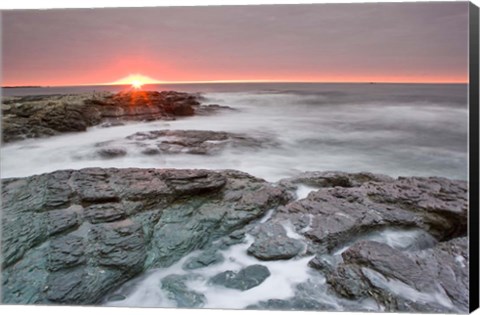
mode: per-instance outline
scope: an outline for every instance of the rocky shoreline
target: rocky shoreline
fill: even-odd
[[[293,296],[288,299],[269,299],[247,307],[255,309],[362,310],[362,301],[374,301],[378,310],[422,312],[468,312],[468,246],[467,233],[468,207],[466,182],[435,177],[426,178],[414,177],[392,179],[387,176],[367,173],[309,172],[273,183],[234,170],[112,169],[90,168],[79,170],[63,170],[35,176],[2,180],[2,257],[2,302],[8,304],[100,304],[107,298],[120,300],[125,297],[112,295],[123,283],[153,269],[171,266],[193,251],[201,253],[186,260],[182,268],[193,272],[225,261],[220,251],[252,240],[245,253],[258,262],[239,270],[225,270],[204,281],[209,285],[243,291],[253,290],[274,275],[266,263],[272,261],[291,261],[311,257],[308,264],[310,279],[297,285]],[[206,297],[189,286],[187,282],[202,275],[193,274],[172,274],[162,280],[161,287],[177,307],[203,307]],[[323,289],[338,303],[335,307],[320,300],[317,295]],[[410,242],[396,242],[387,235],[409,235]]]
[[[47,137],[67,132],[78,132],[85,131],[89,127],[98,125],[106,127],[122,124],[126,122],[133,121],[171,120],[181,117],[199,115],[208,115],[224,110],[234,110],[229,107],[214,104],[204,105],[199,104],[202,99],[201,95],[172,91],[133,91],[114,94],[105,92],[63,95],[37,95],[18,97],[2,97],[2,142],[6,143],[31,138]]]

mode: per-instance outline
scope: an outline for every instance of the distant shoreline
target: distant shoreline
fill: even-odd
[[[48,88],[52,86],[3,86],[1,87],[6,89],[8,88],[12,89],[19,88]]]
[[[292,82],[286,81],[282,82],[274,81],[248,82],[250,81],[240,82],[217,82],[213,81],[211,82],[186,82],[152,83],[144,84],[144,86],[161,85],[169,86],[188,85],[207,85],[226,84],[224,85],[233,84],[345,84],[382,85],[468,85],[470,82],[309,82]],[[0,88],[7,89],[30,88],[51,88],[74,87],[89,87],[116,86],[128,86],[131,84],[80,84],[78,85],[55,85],[43,86],[37,85],[17,86],[3,86]]]

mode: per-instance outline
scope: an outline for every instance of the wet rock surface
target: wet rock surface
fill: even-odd
[[[309,252],[330,253],[351,242],[369,233],[388,227],[395,227],[404,229],[417,228],[427,232],[440,241],[466,235],[467,227],[467,182],[434,177],[430,178],[411,178],[388,179],[384,181],[368,181],[359,186],[353,187],[343,187],[339,186],[323,188],[311,192],[308,197],[291,203],[284,207],[280,207],[276,216],[276,220],[289,220],[295,227],[309,241]]]
[[[166,291],[169,298],[170,299],[176,302],[177,307],[182,308],[189,308],[200,307],[204,305],[206,301],[206,299],[204,295],[193,290],[189,290],[185,282],[190,280],[194,280],[198,277],[186,275],[178,275],[174,274],[166,277],[162,280],[162,289]]]
[[[214,248],[213,248],[206,250],[199,255],[193,257],[186,261],[184,265],[183,266],[184,269],[192,270],[193,269],[197,269],[201,268],[224,261],[224,257]]]
[[[197,155],[214,155],[219,154],[227,149],[245,152],[245,150],[257,151],[263,149],[276,147],[280,144],[270,138],[266,137],[252,137],[239,133],[230,133],[217,131],[199,130],[156,130],[147,132],[138,132],[123,139],[112,141],[100,142],[95,144],[95,155],[103,159],[110,159],[122,157],[128,154],[138,155],[139,153],[147,156],[158,155],[188,154]]]
[[[287,201],[283,190],[244,173],[231,171],[132,169],[106,169],[93,168],[76,171],[67,170],[20,179],[3,179],[2,199],[3,203],[2,229],[3,282],[2,299],[4,303],[22,304],[26,303],[93,304],[99,302],[105,294],[140,273],[153,267],[169,266],[193,250],[203,247],[260,217],[269,209]]]
[[[159,154],[177,154],[181,153],[186,154],[211,155],[219,153],[226,148],[250,149],[255,150],[272,147],[277,145],[274,141],[268,138],[258,138],[247,136],[243,134],[201,130],[159,130],[147,132],[139,132],[127,137],[128,143],[133,144],[138,148],[146,155]]]
[[[244,291],[248,290],[259,285],[264,281],[270,276],[270,272],[266,266],[260,265],[254,265],[244,268],[237,272],[231,271],[229,270],[218,274],[213,277],[209,280],[212,284],[218,285],[237,290]]]
[[[392,248],[385,244],[368,241],[362,241],[357,243],[342,254],[343,262],[338,265],[334,272],[328,275],[328,281],[339,294],[349,298],[373,297],[390,311],[397,310],[416,312],[424,311],[430,309],[438,311],[449,312],[456,309],[464,311],[468,309],[468,263],[468,254],[467,250],[468,242],[466,238],[460,238],[439,244],[434,248],[406,253]]]
[[[314,188],[343,187],[349,188],[352,187],[358,187],[367,182],[390,182],[394,179],[385,175],[366,172],[354,173],[350,173],[334,171],[327,171],[325,172],[317,171],[315,172],[304,172],[292,177],[279,181],[280,185],[293,189],[299,185],[297,184],[304,184]]]
[[[276,260],[289,259],[297,255],[303,251],[304,247],[303,243],[301,241],[287,237],[286,232],[282,225],[266,223],[260,226],[250,233],[255,236],[255,241],[248,249],[247,253],[261,260]]]
[[[133,91],[114,94],[104,92],[100,93],[61,95],[45,95],[3,98],[2,103],[2,139],[4,143],[30,138],[46,137],[66,132],[74,132],[85,131],[89,127],[101,124],[106,127],[118,125],[126,121],[172,120],[178,117],[195,115],[195,108],[202,109],[197,95],[172,91],[155,92],[151,91]]]
[[[228,112],[235,111],[237,110],[231,107],[217,104],[209,104],[207,105],[203,105],[195,107],[195,115],[207,116],[220,113],[223,112]]]
[[[279,299],[271,299],[257,303],[257,304],[248,306],[247,309],[274,310],[289,310],[312,311],[331,311],[336,310],[335,306],[324,300],[323,291],[325,291],[323,284],[310,280],[296,286],[294,297],[285,300]]]
[[[161,289],[180,307],[201,307],[209,304],[204,294],[188,286],[191,276],[211,267],[216,268],[235,259],[219,252],[237,244],[243,244],[248,263],[235,272],[226,267],[208,275],[208,285],[238,290],[239,294],[252,288],[262,286],[276,271],[267,264],[277,260],[299,261],[307,257],[310,277],[308,281],[296,284],[292,297],[281,299],[270,299],[248,306],[255,309],[316,310],[375,310],[419,312],[466,312],[468,308],[468,271],[469,265],[467,231],[467,187],[465,182],[435,177],[427,178],[392,178],[368,173],[310,172],[272,184],[237,171],[127,169],[95,169],[69,170],[23,178],[3,180],[3,272],[3,303],[24,303],[95,304],[123,283],[152,268],[170,266],[194,250],[203,250],[198,254],[188,258],[175,272],[162,278]],[[314,187],[306,198],[295,200],[295,190],[300,184]]]

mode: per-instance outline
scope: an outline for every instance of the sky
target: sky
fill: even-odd
[[[135,78],[163,82],[235,81],[338,82],[468,82],[468,2],[422,2],[416,3],[379,3],[230,6],[48,10],[2,10],[2,85],[69,85],[127,83]]]

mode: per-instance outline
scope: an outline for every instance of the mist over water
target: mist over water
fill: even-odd
[[[154,86],[147,89],[164,88],[204,93],[206,104],[218,104],[233,107],[238,111],[227,111],[211,116],[196,116],[174,121],[160,121],[130,124],[108,128],[92,127],[87,132],[66,134],[44,139],[32,139],[5,145],[1,149],[1,177],[20,177],[63,169],[78,169],[86,167],[195,168],[218,169],[238,169],[272,182],[305,171],[336,170],[350,172],[367,171],[395,176],[440,176],[458,179],[467,179],[467,160],[468,114],[466,85],[321,84],[213,84],[207,85]],[[131,144],[125,141],[125,137],[137,132],[162,129],[212,130],[242,133],[255,137],[267,137],[277,142],[278,146],[257,150],[228,148],[218,155],[207,156],[186,154],[143,155]],[[95,154],[96,144],[105,141],[113,141],[127,150],[127,155],[112,159],[103,159]],[[87,87],[66,87],[46,89],[27,89],[29,94],[41,94],[86,92]],[[23,89],[7,89],[7,94],[24,94]],[[101,87],[89,87],[98,91]]]

